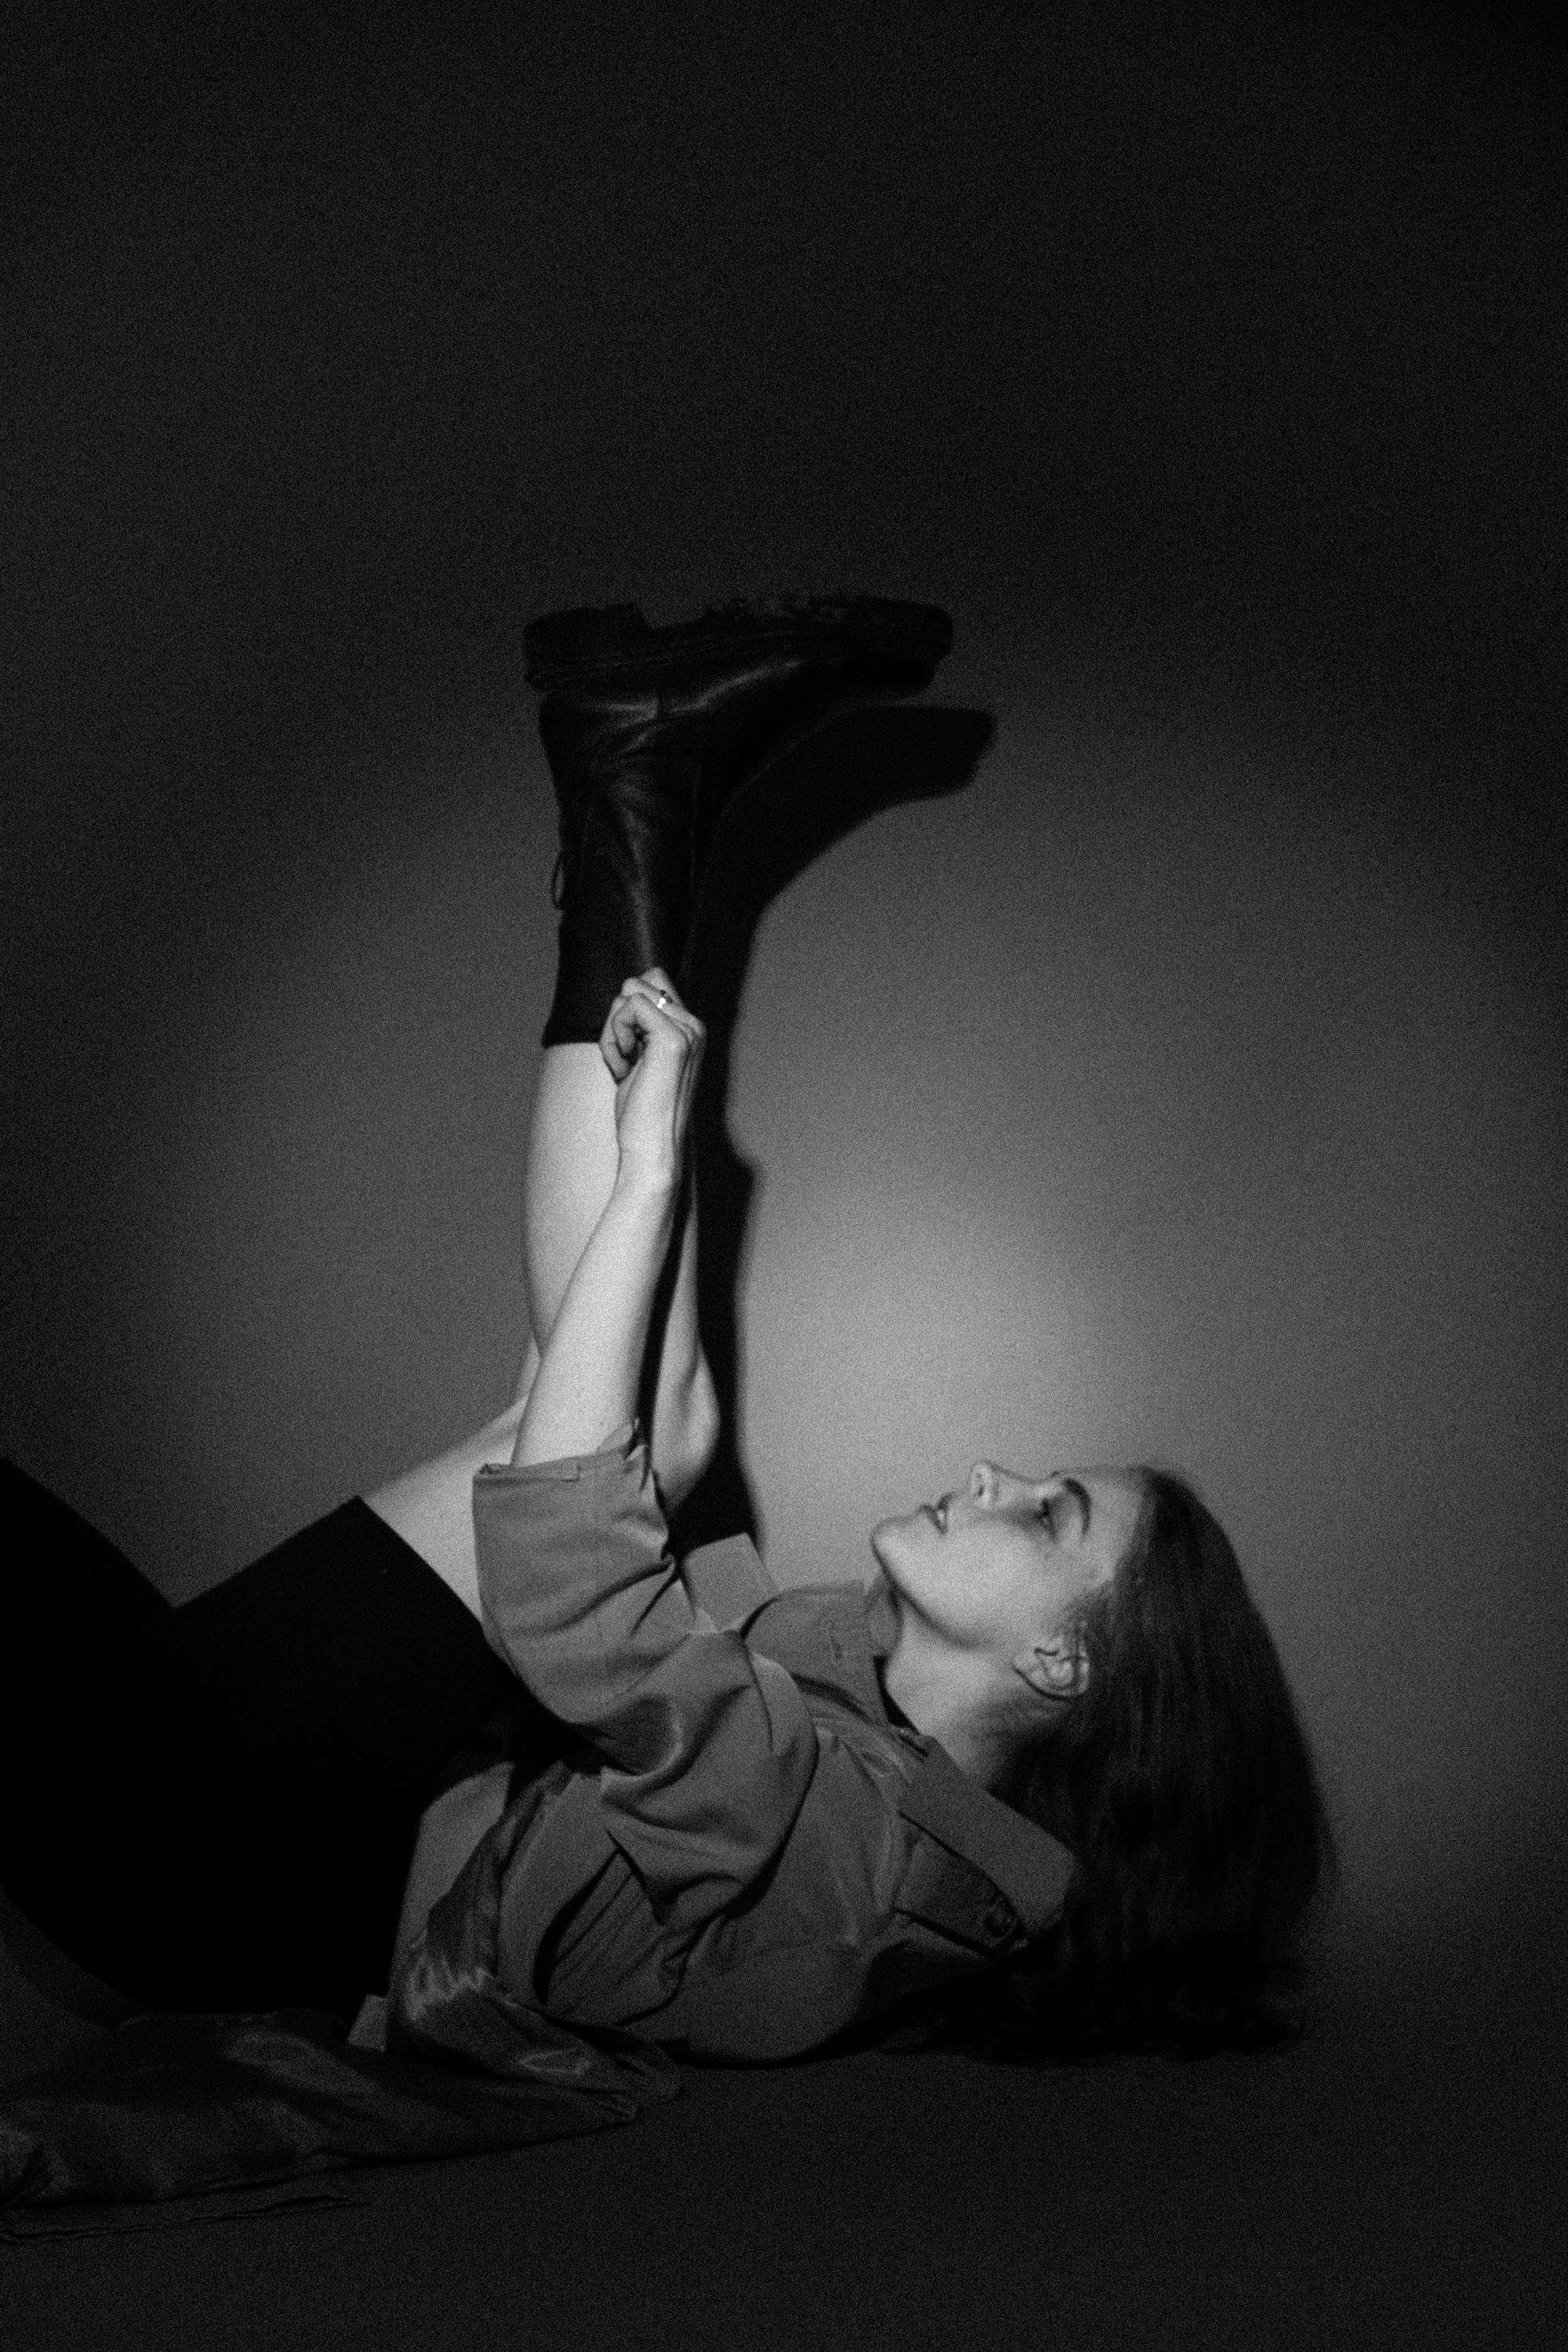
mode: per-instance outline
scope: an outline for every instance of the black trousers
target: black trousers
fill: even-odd
[[[15,1465],[0,1461],[0,1879],[13,1901],[72,1958],[105,1982],[160,2008],[223,2011],[313,2006],[351,2017],[365,1992],[384,1990],[420,1811],[452,1778],[454,1759],[523,1696],[469,1613],[426,1563],[360,1500],[351,1501],[195,1601],[176,1609],[102,1536]]]

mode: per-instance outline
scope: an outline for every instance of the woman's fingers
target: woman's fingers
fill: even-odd
[[[600,1042],[605,1058],[617,1084],[624,1080],[639,1055],[650,1024],[652,999],[644,997],[632,982],[626,982],[612,1003]]]
[[[612,1004],[600,1042],[604,1058],[618,1086],[630,1072],[659,1019],[668,1020],[689,1035],[701,1034],[701,1024],[688,1013],[669,977],[656,966],[646,972],[627,979]]]
[[[663,996],[679,1006],[680,999],[673,982],[661,967],[652,967],[630,984],[647,990],[656,997]]]
[[[623,1167],[635,1163],[666,1176],[679,1170],[706,1042],[705,1025],[686,1009],[663,970],[656,968],[627,979],[611,1006],[600,1045],[616,1085],[616,1118]]]
[[[620,1000],[634,997],[644,998],[656,1011],[670,1015],[690,1019],[672,981],[660,968],[655,967],[643,973],[628,979],[623,984]]]

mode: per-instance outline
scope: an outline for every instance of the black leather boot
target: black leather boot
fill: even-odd
[[[531,622],[525,633],[525,674],[541,696],[540,727],[556,792],[561,823],[556,900],[561,912],[558,982],[542,1044],[596,1041],[622,981],[656,964],[679,978],[700,883],[721,814],[742,786],[837,710],[862,698],[912,693],[928,685],[952,644],[952,620],[937,607],[871,598],[815,599],[711,606],[699,620],[654,629],[633,605],[561,613]]]

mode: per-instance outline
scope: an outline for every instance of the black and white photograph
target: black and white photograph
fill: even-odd
[[[1447,0],[17,0],[0,36],[0,2330],[8,2352],[1548,2352],[1568,2326],[1568,54],[1554,10]]]

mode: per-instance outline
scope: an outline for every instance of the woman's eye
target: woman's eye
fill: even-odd
[[[1039,1507],[1039,1517],[1050,1532],[1054,1535],[1054,1520],[1051,1503],[1043,1498]]]

